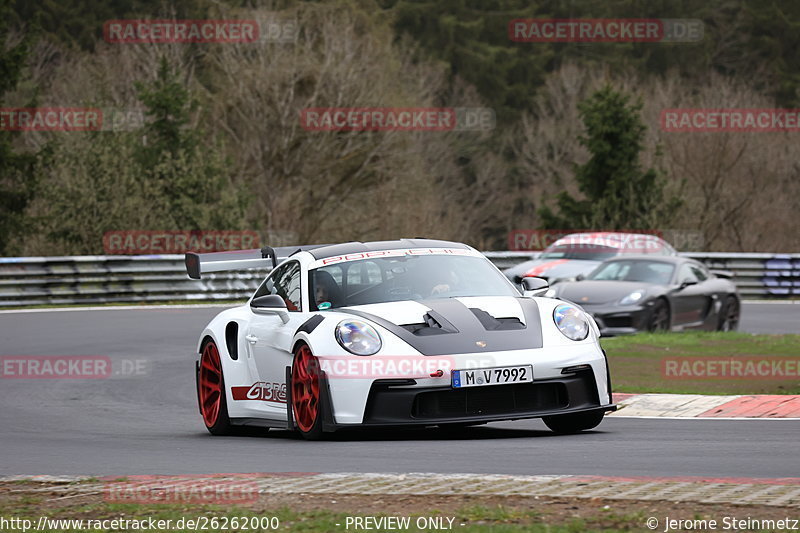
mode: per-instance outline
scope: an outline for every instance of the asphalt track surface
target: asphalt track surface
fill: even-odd
[[[435,429],[419,430],[340,433],[327,442],[306,442],[288,431],[257,432],[252,435],[220,438],[207,435],[197,411],[193,379],[194,349],[199,331],[220,308],[72,311],[0,314],[0,356],[37,355],[108,355],[117,366],[123,360],[144,360],[142,375],[116,375],[104,380],[0,379],[0,475],[35,474],[112,475],[235,472],[399,472],[744,477],[800,477],[800,466],[796,449],[800,420],[606,419],[596,431],[574,436],[554,436],[539,420],[492,424],[450,434]],[[800,306],[748,304],[744,306],[743,330],[762,332],[797,331]]]

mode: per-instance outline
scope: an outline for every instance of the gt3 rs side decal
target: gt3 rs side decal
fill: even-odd
[[[286,383],[276,383],[258,382],[250,386],[231,387],[231,392],[234,400],[258,400],[275,403],[286,404]]]

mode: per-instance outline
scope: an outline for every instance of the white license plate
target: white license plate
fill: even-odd
[[[532,365],[515,366],[456,370],[452,371],[452,386],[455,388],[496,385],[531,382],[533,381],[533,376]]]

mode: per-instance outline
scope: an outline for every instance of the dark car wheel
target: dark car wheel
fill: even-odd
[[[654,304],[648,325],[648,331],[653,332],[670,330],[670,311],[667,302],[662,299],[657,299]]]
[[[738,327],[740,315],[740,304],[737,298],[733,296],[728,296],[720,309],[718,328],[719,331],[736,331]]]
[[[561,434],[572,434],[587,430],[593,429],[601,423],[604,416],[604,412],[600,411],[598,412],[580,413],[547,417],[542,418],[546,426],[556,433]]]

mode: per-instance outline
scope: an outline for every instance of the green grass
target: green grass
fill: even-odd
[[[614,392],[646,392],[712,394],[800,394],[800,378],[765,379],[760,377],[740,379],[721,378],[705,379],[667,378],[662,371],[662,359],[668,359],[680,362],[683,358],[712,357],[723,359],[762,358],[785,358],[794,361],[795,369],[800,363],[800,335],[756,335],[734,332],[687,332],[683,333],[640,334],[632,336],[601,339],[601,343],[608,355]]]

